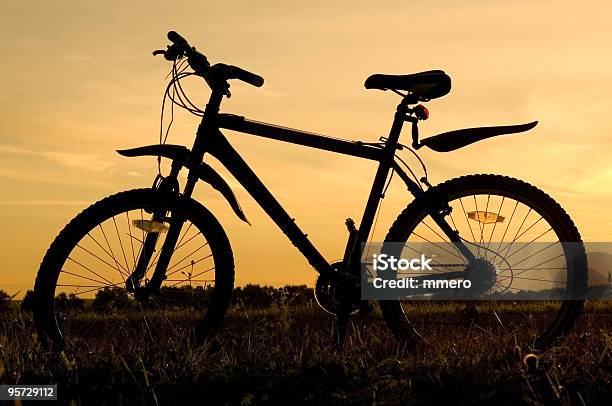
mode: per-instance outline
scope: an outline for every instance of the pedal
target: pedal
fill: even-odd
[[[345,224],[349,233],[350,234],[357,231],[356,229],[354,220],[352,218],[348,218],[345,220]]]
[[[350,257],[353,253],[354,247],[358,234],[358,230],[356,229],[354,220],[350,218],[346,218],[345,224],[349,233],[349,237],[347,240],[347,244],[345,248],[345,251],[343,259],[343,264],[348,264]]]

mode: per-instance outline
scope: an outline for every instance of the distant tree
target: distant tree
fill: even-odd
[[[95,310],[100,311],[108,310],[113,309],[124,309],[130,306],[130,300],[125,290],[121,289],[111,288],[106,287],[102,290],[99,290],[96,294],[95,298],[92,305]]]
[[[68,294],[61,292],[55,299],[55,306],[56,310],[60,311],[77,310],[84,310],[84,301],[75,294],[73,293]]]
[[[160,305],[166,307],[178,307],[183,308],[187,307],[200,308],[208,306],[213,291],[212,287],[193,286],[189,285],[164,287],[161,288],[161,297],[155,301],[157,305]]]
[[[211,296],[213,291],[213,287],[208,287],[184,285],[182,286],[162,286],[160,294],[152,295],[148,301],[142,303],[143,306],[149,309],[170,308],[203,308],[209,305]]]
[[[160,297],[153,297],[153,307],[163,307],[186,308],[193,306],[193,287],[186,285],[184,286],[174,286],[162,287]]]
[[[274,301],[275,296],[277,296],[275,289],[272,287],[255,285],[253,284],[247,284],[247,286],[235,288],[233,294],[233,302],[236,303],[251,307],[269,307]]]
[[[214,288],[209,286],[206,287],[198,286],[193,290],[193,304],[200,308],[209,306],[211,298]]]
[[[31,312],[34,310],[35,302],[35,296],[34,291],[30,290],[28,290],[25,295],[21,303],[20,309],[24,312]]]
[[[12,298],[9,294],[4,291],[0,290],[0,313],[4,313],[9,312],[12,308],[11,304]]]
[[[278,290],[281,292],[281,302],[278,304],[284,304],[296,306],[303,306],[312,303],[314,296],[313,288],[309,288],[305,285],[288,285]]]
[[[232,304],[239,304],[250,307],[267,307],[273,304],[282,305],[300,306],[305,305],[312,304],[314,296],[313,289],[303,285],[287,285],[281,288],[249,284],[243,287],[238,287],[234,289],[232,296]]]

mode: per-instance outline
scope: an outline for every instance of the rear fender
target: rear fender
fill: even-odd
[[[530,123],[515,125],[488,127],[481,127],[456,130],[440,134],[421,140],[418,147],[425,146],[437,152],[449,152],[479,141],[496,136],[507,134],[518,133],[527,131],[535,127],[539,122],[535,121]]]

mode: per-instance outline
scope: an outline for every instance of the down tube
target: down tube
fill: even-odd
[[[329,263],[321,254],[296,224],[295,219],[291,217],[232,146],[222,133],[218,132],[207,151],[222,163],[264,210],[267,214],[306,258],[311,265],[321,274],[325,274],[331,271]]]

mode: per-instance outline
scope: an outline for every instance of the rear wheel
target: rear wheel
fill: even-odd
[[[150,189],[137,189],[116,194],[94,204],[75,217],[58,235],[44,257],[36,279],[35,292],[37,303],[34,314],[39,336],[59,347],[85,345],[107,346],[123,349],[138,344],[150,349],[163,350],[164,346],[199,343],[211,336],[222,321],[230,301],[234,278],[233,256],[227,236],[219,223],[210,212],[197,202]],[[147,295],[137,294],[126,288],[126,280],[134,270],[142,251],[143,243],[149,234],[157,233],[156,243],[150,256],[145,275],[140,282],[143,287],[150,281],[163,246],[169,223],[177,214],[186,219],[171,257],[161,289]],[[152,213],[161,211],[166,213],[164,221],[152,222]]]
[[[574,291],[587,285],[587,261],[580,235],[569,216],[552,198],[540,190],[522,181],[497,175],[473,175],[450,180],[429,190],[428,195],[447,202],[452,211],[444,216],[450,226],[459,232],[461,238],[486,249],[480,249],[476,257],[490,265],[492,276],[490,289],[509,297],[532,290],[542,291],[559,289]],[[500,337],[511,338],[522,345],[542,349],[560,335],[571,330],[584,302],[578,301],[559,301],[490,300],[474,302],[422,300],[380,301],[384,317],[389,327],[400,340],[412,340],[416,337],[435,342],[444,335],[453,335],[452,342],[468,342],[474,334],[480,334],[497,343]],[[428,214],[427,209],[420,201],[414,201],[400,214],[387,235],[384,242],[398,242],[403,244],[393,244],[395,251],[403,251],[404,257],[420,243],[438,244],[450,241]],[[449,268],[443,268],[441,272],[461,271],[449,263]],[[567,251],[565,242],[573,243],[572,254]],[[458,255],[459,266],[467,265],[465,260]],[[400,277],[413,277],[409,270]],[[401,252],[393,252],[394,256],[401,256]]]

